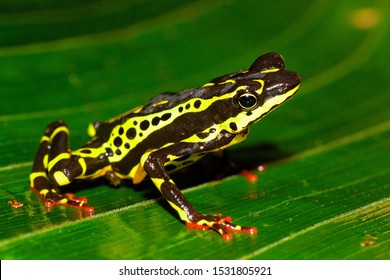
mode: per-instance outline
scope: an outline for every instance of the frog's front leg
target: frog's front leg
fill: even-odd
[[[204,151],[204,145],[197,143],[183,143],[173,144],[167,147],[147,153],[142,157],[141,162],[144,169],[164,197],[169,203],[178,213],[182,221],[186,223],[187,226],[203,229],[213,229],[219,233],[220,233],[223,238],[228,239],[232,238],[232,234],[228,231],[246,232],[251,234],[257,232],[256,227],[245,227],[233,224],[232,225],[230,217],[225,217],[219,214],[213,215],[204,215],[197,212],[187,200],[165,170],[165,164],[175,158],[179,158],[198,151]]]
[[[62,193],[58,186],[67,185],[76,177],[80,174],[82,168],[79,163],[77,157],[72,156],[69,149],[68,136],[69,132],[66,124],[62,121],[57,121],[48,125],[42,137],[30,176],[30,186],[37,194],[43,198],[47,207],[51,207],[57,204],[61,204],[74,207],[81,208],[88,211],[93,211],[93,208],[87,205],[87,199],[81,197],[77,197],[70,193]]]

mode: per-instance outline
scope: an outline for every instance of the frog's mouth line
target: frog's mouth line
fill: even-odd
[[[238,135],[243,135],[248,134],[249,128],[247,127],[245,128],[243,128],[243,129],[232,132],[231,133],[231,134]]]

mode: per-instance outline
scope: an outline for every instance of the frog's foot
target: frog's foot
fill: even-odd
[[[249,234],[254,234],[258,231],[256,227],[247,227],[236,225],[232,223],[232,218],[228,216],[223,216],[219,214],[215,215],[201,215],[201,217],[197,218],[195,222],[186,222],[186,226],[204,230],[208,229],[212,229],[216,231],[221,234],[222,238],[227,240],[232,238],[232,234],[229,232],[243,232]]]
[[[32,187],[34,191],[35,191],[39,194],[38,195],[42,197],[44,201],[44,205],[49,208],[53,207],[58,204],[71,207],[82,209],[85,211],[89,212],[93,212],[94,210],[95,209],[87,204],[87,199],[83,197],[77,197],[72,193],[62,193],[56,188],[48,189],[44,189],[39,192],[38,191],[38,190]]]
[[[119,186],[121,182],[121,178],[116,175],[113,171],[107,171],[105,174],[105,178],[109,180],[110,184],[115,187],[118,187]]]

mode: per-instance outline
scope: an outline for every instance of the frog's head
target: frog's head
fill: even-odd
[[[279,54],[273,53],[269,53],[259,57],[248,69],[224,76],[213,80],[212,83],[221,85],[222,84],[227,85],[226,93],[233,104],[231,108],[234,112],[229,119],[230,127],[237,132],[244,130],[250,125],[263,117],[268,113],[283,103],[297,92],[300,84],[300,75],[291,71],[285,70],[285,65],[284,60]]]

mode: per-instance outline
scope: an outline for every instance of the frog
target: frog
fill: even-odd
[[[75,207],[93,213],[94,209],[84,197],[78,197],[74,194],[62,191],[63,188],[76,180],[94,180],[104,176],[113,186],[118,186],[122,180],[131,180],[133,184],[138,184],[149,178],[172,208],[176,211],[181,221],[189,227],[205,230],[211,229],[217,232],[225,239],[231,239],[234,232],[257,233],[257,228],[252,226],[243,226],[232,223],[232,217],[219,214],[205,214],[198,212],[186,198],[171,177],[171,173],[190,165],[199,160],[206,154],[222,151],[231,146],[242,142],[248,137],[249,127],[289,99],[298,91],[301,81],[300,74],[285,69],[285,60],[279,53],[271,52],[260,56],[251,64],[249,68],[218,77],[199,87],[173,92],[165,92],[151,99],[145,104],[106,121],[95,121],[88,126],[88,133],[91,138],[87,143],[77,150],[71,150],[69,144],[69,130],[67,124],[62,120],[55,121],[47,126],[41,139],[30,175],[30,188],[42,198],[46,207],[50,208],[56,205]]]

